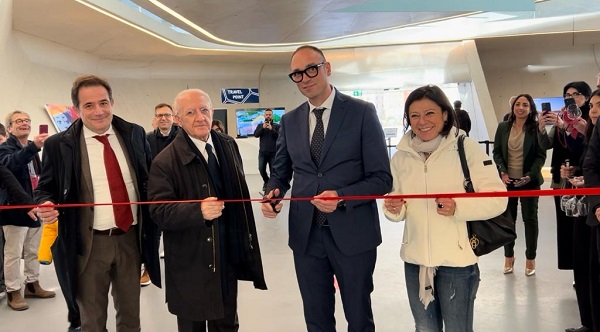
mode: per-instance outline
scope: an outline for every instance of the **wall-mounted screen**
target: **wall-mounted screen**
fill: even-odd
[[[564,108],[565,106],[563,97],[546,97],[544,98],[534,98],[534,102],[536,106],[538,113],[542,113],[542,103],[549,102],[551,105],[551,109],[553,112],[557,112]]]
[[[236,109],[237,135],[239,137],[244,137],[253,136],[255,130],[258,125],[264,121],[264,109],[269,108],[273,111],[273,120],[275,123],[279,123],[281,118],[285,112],[285,107],[264,107],[266,108],[256,108]]]

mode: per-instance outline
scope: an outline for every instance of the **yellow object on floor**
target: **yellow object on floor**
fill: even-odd
[[[41,238],[38,253],[38,261],[43,265],[48,265],[52,263],[52,255],[51,248],[58,234],[58,219],[56,222],[45,224],[43,226]]]

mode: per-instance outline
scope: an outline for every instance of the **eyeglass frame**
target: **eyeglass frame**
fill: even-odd
[[[31,123],[31,119],[29,118],[21,118],[14,120],[10,121],[10,125],[12,125],[12,123],[16,123],[18,125],[22,125],[24,123],[29,124]]]
[[[313,78],[317,76],[319,72],[319,68],[326,64],[328,62],[326,61],[325,61],[318,64],[309,66],[307,67],[303,70],[297,70],[287,75],[294,83],[300,83],[304,79],[304,75],[305,75],[309,78]],[[308,70],[316,70],[315,74],[312,77],[308,72]],[[301,75],[299,80],[297,81],[293,79],[293,75]]]
[[[173,117],[173,114],[167,113],[163,113],[165,114],[155,114],[155,118],[160,119],[162,117],[166,118],[167,119]]]
[[[563,96],[565,99],[579,97],[579,96],[583,96],[583,94],[577,91],[574,92],[570,94],[571,93],[565,93]]]

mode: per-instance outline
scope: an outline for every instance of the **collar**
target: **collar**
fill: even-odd
[[[83,126],[83,131],[84,137],[85,139],[89,138],[93,138],[95,136],[101,136],[109,134],[114,135],[115,135],[115,132],[111,124],[107,130],[107,131],[101,134],[98,134],[92,131],[84,125]]]
[[[202,154],[206,149],[206,144],[210,144],[213,148],[213,153],[217,153],[215,152],[214,151],[214,145],[212,140],[211,133],[209,133],[208,140],[205,142],[201,140],[195,138],[189,135],[188,136],[192,142],[198,149]]]

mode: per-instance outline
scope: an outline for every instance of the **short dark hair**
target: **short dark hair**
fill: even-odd
[[[264,112],[271,111],[269,112],[273,112],[272,109],[268,108],[264,110]]]
[[[586,82],[582,81],[576,81],[568,83],[564,86],[563,91],[563,96],[564,96],[569,88],[573,88],[575,89],[586,97],[586,100],[590,100],[588,99],[591,98],[592,91],[591,88]]]
[[[447,119],[440,133],[443,137],[447,136],[455,124],[456,120],[456,114],[444,92],[436,85],[427,85],[418,88],[411,92],[407,98],[405,104],[404,114],[405,128],[405,132],[410,128],[409,109],[410,105],[416,101],[427,98],[437,104],[442,109],[442,113],[447,112]],[[455,136],[459,134],[457,128]]]
[[[73,83],[71,91],[71,98],[73,105],[77,108],[79,108],[79,103],[80,103],[78,95],[80,89],[84,87],[89,87],[100,86],[104,87],[107,91],[109,98],[112,103],[113,99],[112,94],[112,89],[107,81],[101,78],[94,75],[85,75],[77,78]]]
[[[456,102],[455,100],[453,104],[454,108],[455,109],[461,109],[462,103],[460,100],[456,100]]]
[[[163,103],[159,103],[161,104],[156,105],[154,109],[156,114],[156,110],[160,109],[158,108],[168,107],[173,113],[173,109],[169,104]]]
[[[295,54],[302,50],[307,49],[311,50],[317,53],[321,56],[323,61],[327,61],[324,54],[321,49],[311,45],[303,45],[299,47],[293,52],[293,53],[291,57],[292,59],[295,55]]]

